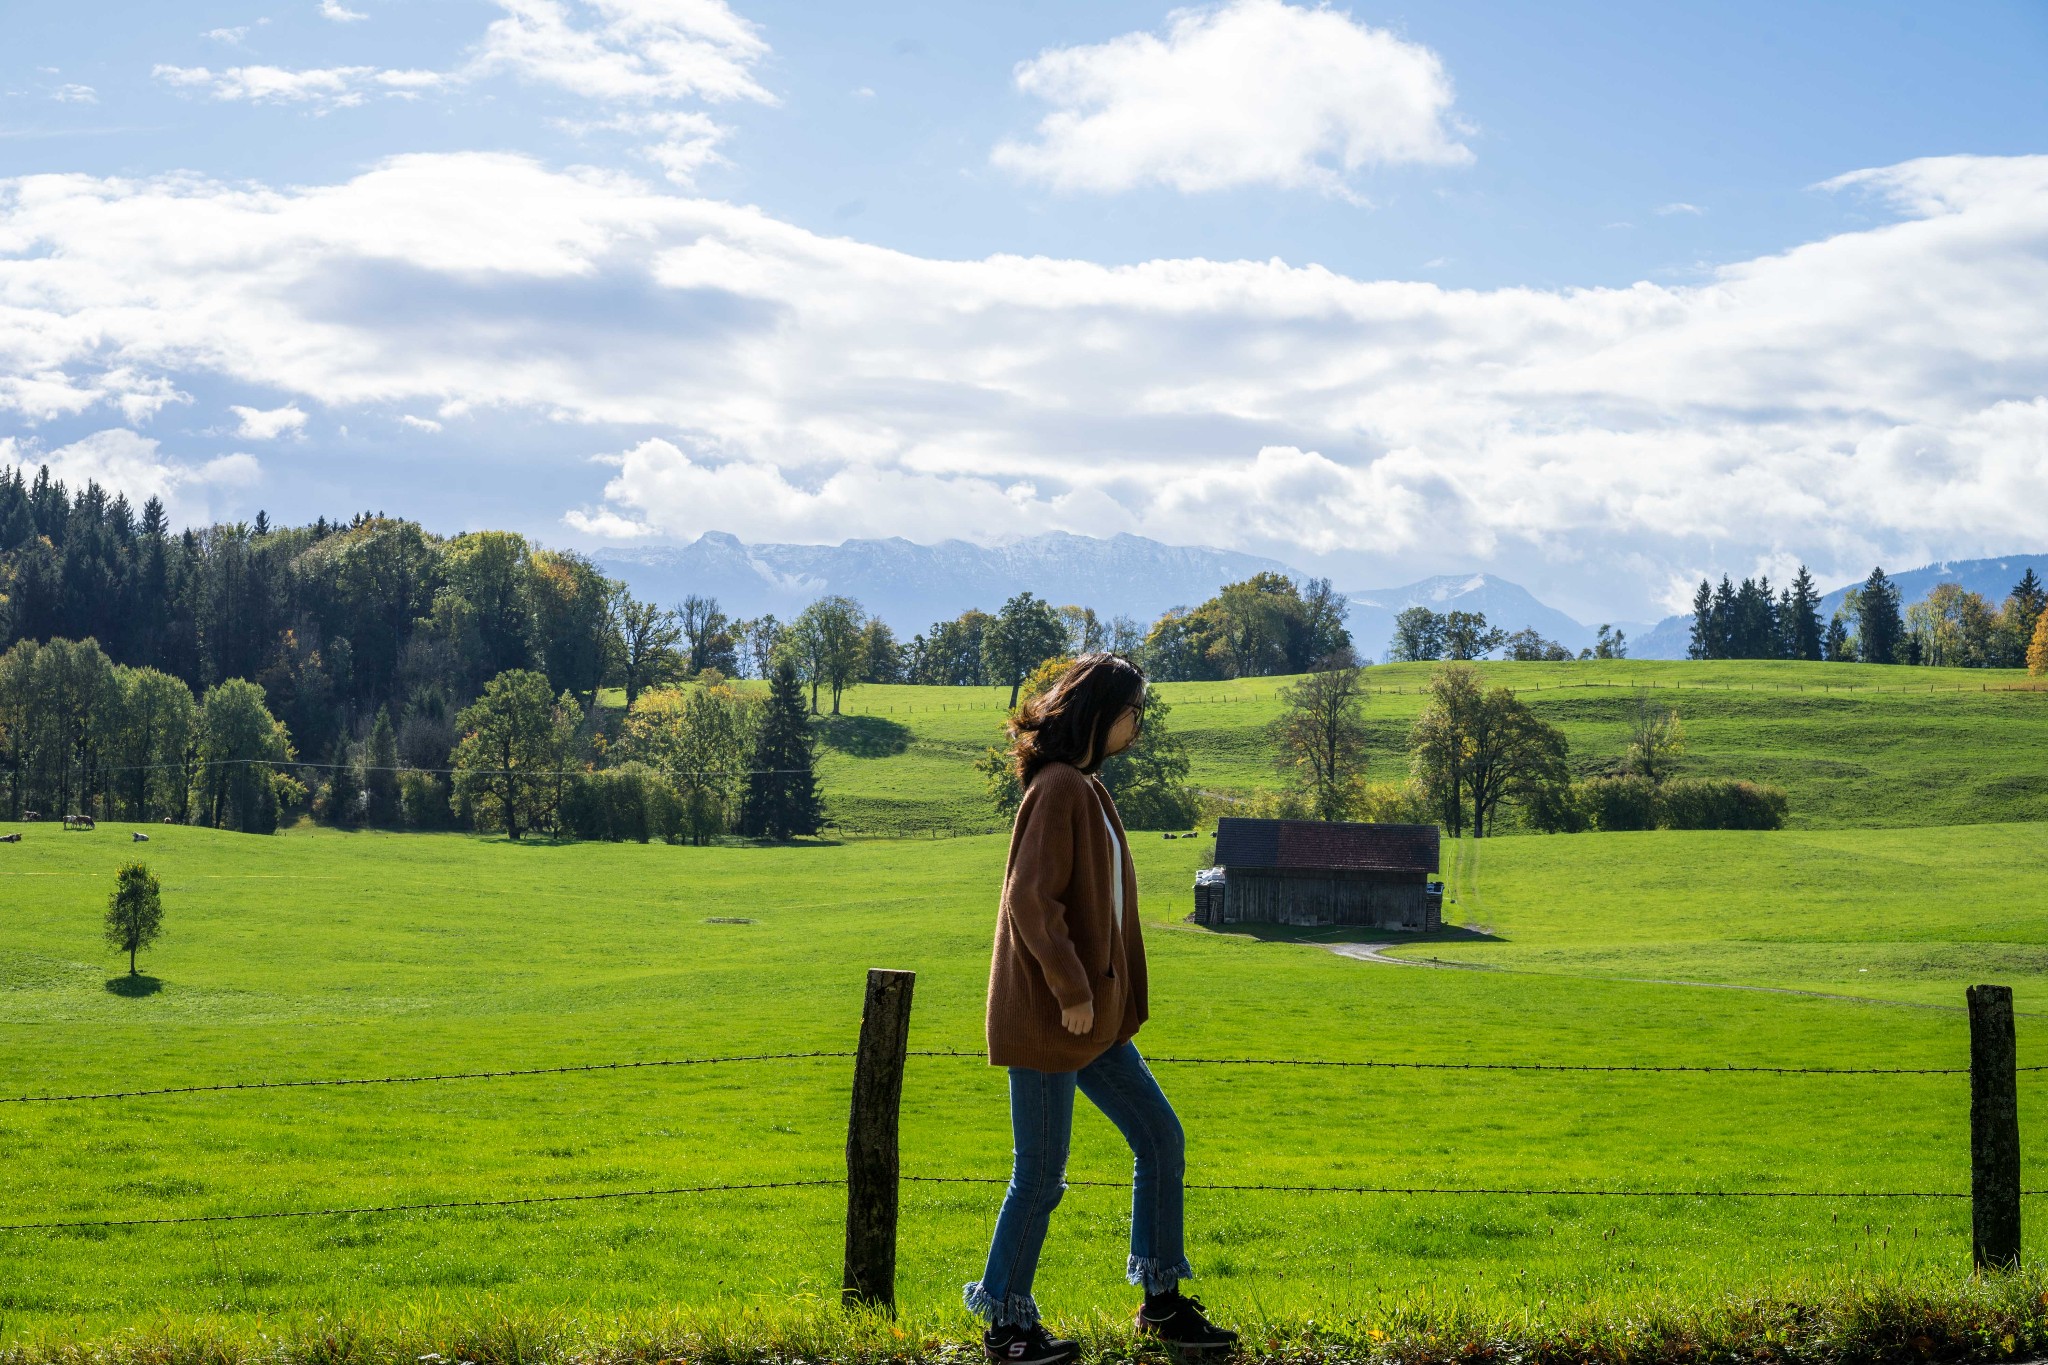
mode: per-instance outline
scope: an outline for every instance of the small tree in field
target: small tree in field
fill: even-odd
[[[155,940],[160,932],[162,917],[159,882],[144,863],[134,862],[123,866],[117,875],[116,887],[111,896],[105,922],[106,939],[109,945],[130,955],[130,977],[137,975],[136,954]]]
[[[1669,777],[1685,751],[1686,743],[1682,725],[1676,709],[1654,707],[1646,691],[1638,693],[1636,710],[1630,724],[1624,766],[1626,772],[1659,784]]]
[[[2029,673],[2033,676],[2048,674],[2048,611],[2044,611],[2036,620],[2026,658]]]

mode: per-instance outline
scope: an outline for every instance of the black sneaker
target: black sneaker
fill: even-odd
[[[1030,1327],[994,1326],[984,1331],[984,1349],[989,1360],[1004,1365],[1068,1365],[1079,1358],[1080,1346],[1077,1341],[1052,1337],[1041,1323]]]
[[[1197,1300],[1172,1291],[1149,1299],[1138,1311],[1134,1321],[1138,1331],[1172,1347],[1191,1350],[1225,1349],[1237,1345],[1238,1333],[1211,1324],[1204,1314],[1204,1306]]]

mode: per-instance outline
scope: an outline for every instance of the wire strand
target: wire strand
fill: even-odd
[[[1235,1057],[1195,1057],[1149,1054],[1145,1059],[1148,1064],[1348,1068],[1403,1070],[1578,1072],[1603,1073],[1658,1073],[1828,1075],[1967,1075],[1968,1068],[1882,1068],[1757,1066],[1743,1065],[1660,1065],[1444,1062]],[[984,1057],[985,1053],[969,1050],[913,1050],[911,1056],[944,1057]],[[2025,1072],[2048,1070],[2048,1066],[2028,1066],[2015,1069]]]
[[[10,1096],[0,1096],[0,1105],[85,1102],[191,1094],[309,1088],[411,1084],[805,1059],[846,1059],[857,1055],[852,1051],[812,1050],[776,1053],[570,1064],[554,1066],[383,1076],[212,1083],[105,1092]],[[1160,1055],[1147,1058],[1148,1063],[1179,1065],[1242,1066],[1459,1071],[1817,1075],[1965,1075],[1968,1068],[1853,1068],[1711,1065],[1625,1065],[1530,1063],[1471,1063],[1283,1058],[1236,1058]],[[984,1060],[985,1052],[963,1049],[911,1049],[907,1057]],[[2019,1072],[2048,1072],[2048,1066],[2016,1067]]]
[[[789,1181],[743,1183],[643,1190],[410,1204],[150,1218],[0,1224],[0,1232],[151,1226],[268,1220],[474,1208],[496,1208],[529,1205],[672,1196],[730,1191],[743,1191],[843,1185],[843,1178],[819,1178]]]
[[[1586,1196],[1591,1197],[1794,1199],[1964,1199],[1972,1197],[1968,1192],[1807,1191],[1646,1190],[1428,1187],[1333,1186],[1261,1183],[1184,1183],[1185,1190],[1406,1195]],[[902,1181],[924,1183],[1008,1184],[1007,1179],[993,1177],[901,1175]],[[1128,1189],[1129,1181],[1075,1180],[1064,1182],[1069,1186]],[[2048,1191],[2022,1191],[2030,1195]]]
[[[810,1051],[799,1052],[562,1065],[547,1067],[358,1078],[324,1078],[272,1081],[219,1083],[110,1092],[0,1097],[0,1104],[22,1104],[94,1101],[183,1094],[301,1088],[408,1084],[445,1081],[491,1079],[559,1074],[817,1058],[848,1058],[856,1055],[849,1051]]]

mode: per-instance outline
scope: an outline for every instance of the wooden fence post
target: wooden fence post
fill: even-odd
[[[846,1152],[848,1196],[842,1298],[893,1310],[898,1210],[898,1138],[900,1105],[915,973],[873,968],[869,970],[855,1065]]]
[[[1970,1028],[1972,1199],[1972,1241],[1975,1266],[2005,1268],[2019,1264],[2021,1231],[2020,1158],[2016,1085],[2016,1041],[2011,988],[1997,985],[1976,985],[1966,991]]]

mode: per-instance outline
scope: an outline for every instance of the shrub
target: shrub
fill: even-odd
[[[414,770],[405,770],[398,775],[398,801],[400,817],[406,827],[425,830],[446,829],[454,823],[454,813],[451,809],[447,785],[435,774]]]
[[[1734,830],[1770,830],[1783,828],[1789,804],[1784,790],[1736,779],[1687,778],[1668,781],[1659,789],[1660,827],[1689,830],[1723,829]]]
[[[674,840],[684,832],[685,816],[675,795],[657,773],[641,764],[631,762],[615,768],[579,774],[571,781],[563,797],[561,819],[563,828],[579,839],[648,842],[652,839]]]
[[[1362,786],[1355,809],[1350,814],[1350,819],[1374,823],[1428,824],[1435,822],[1436,814],[1429,802],[1427,794],[1416,781],[1409,779],[1401,781],[1365,782]]]
[[[1602,831],[1630,831],[1654,829],[1660,824],[1659,788],[1646,778],[1638,776],[1592,777],[1574,786],[1575,800],[1590,828]]]
[[[1584,783],[1553,783],[1540,785],[1523,803],[1523,816],[1528,826],[1544,833],[1579,833],[1594,828],[1594,816]]]

